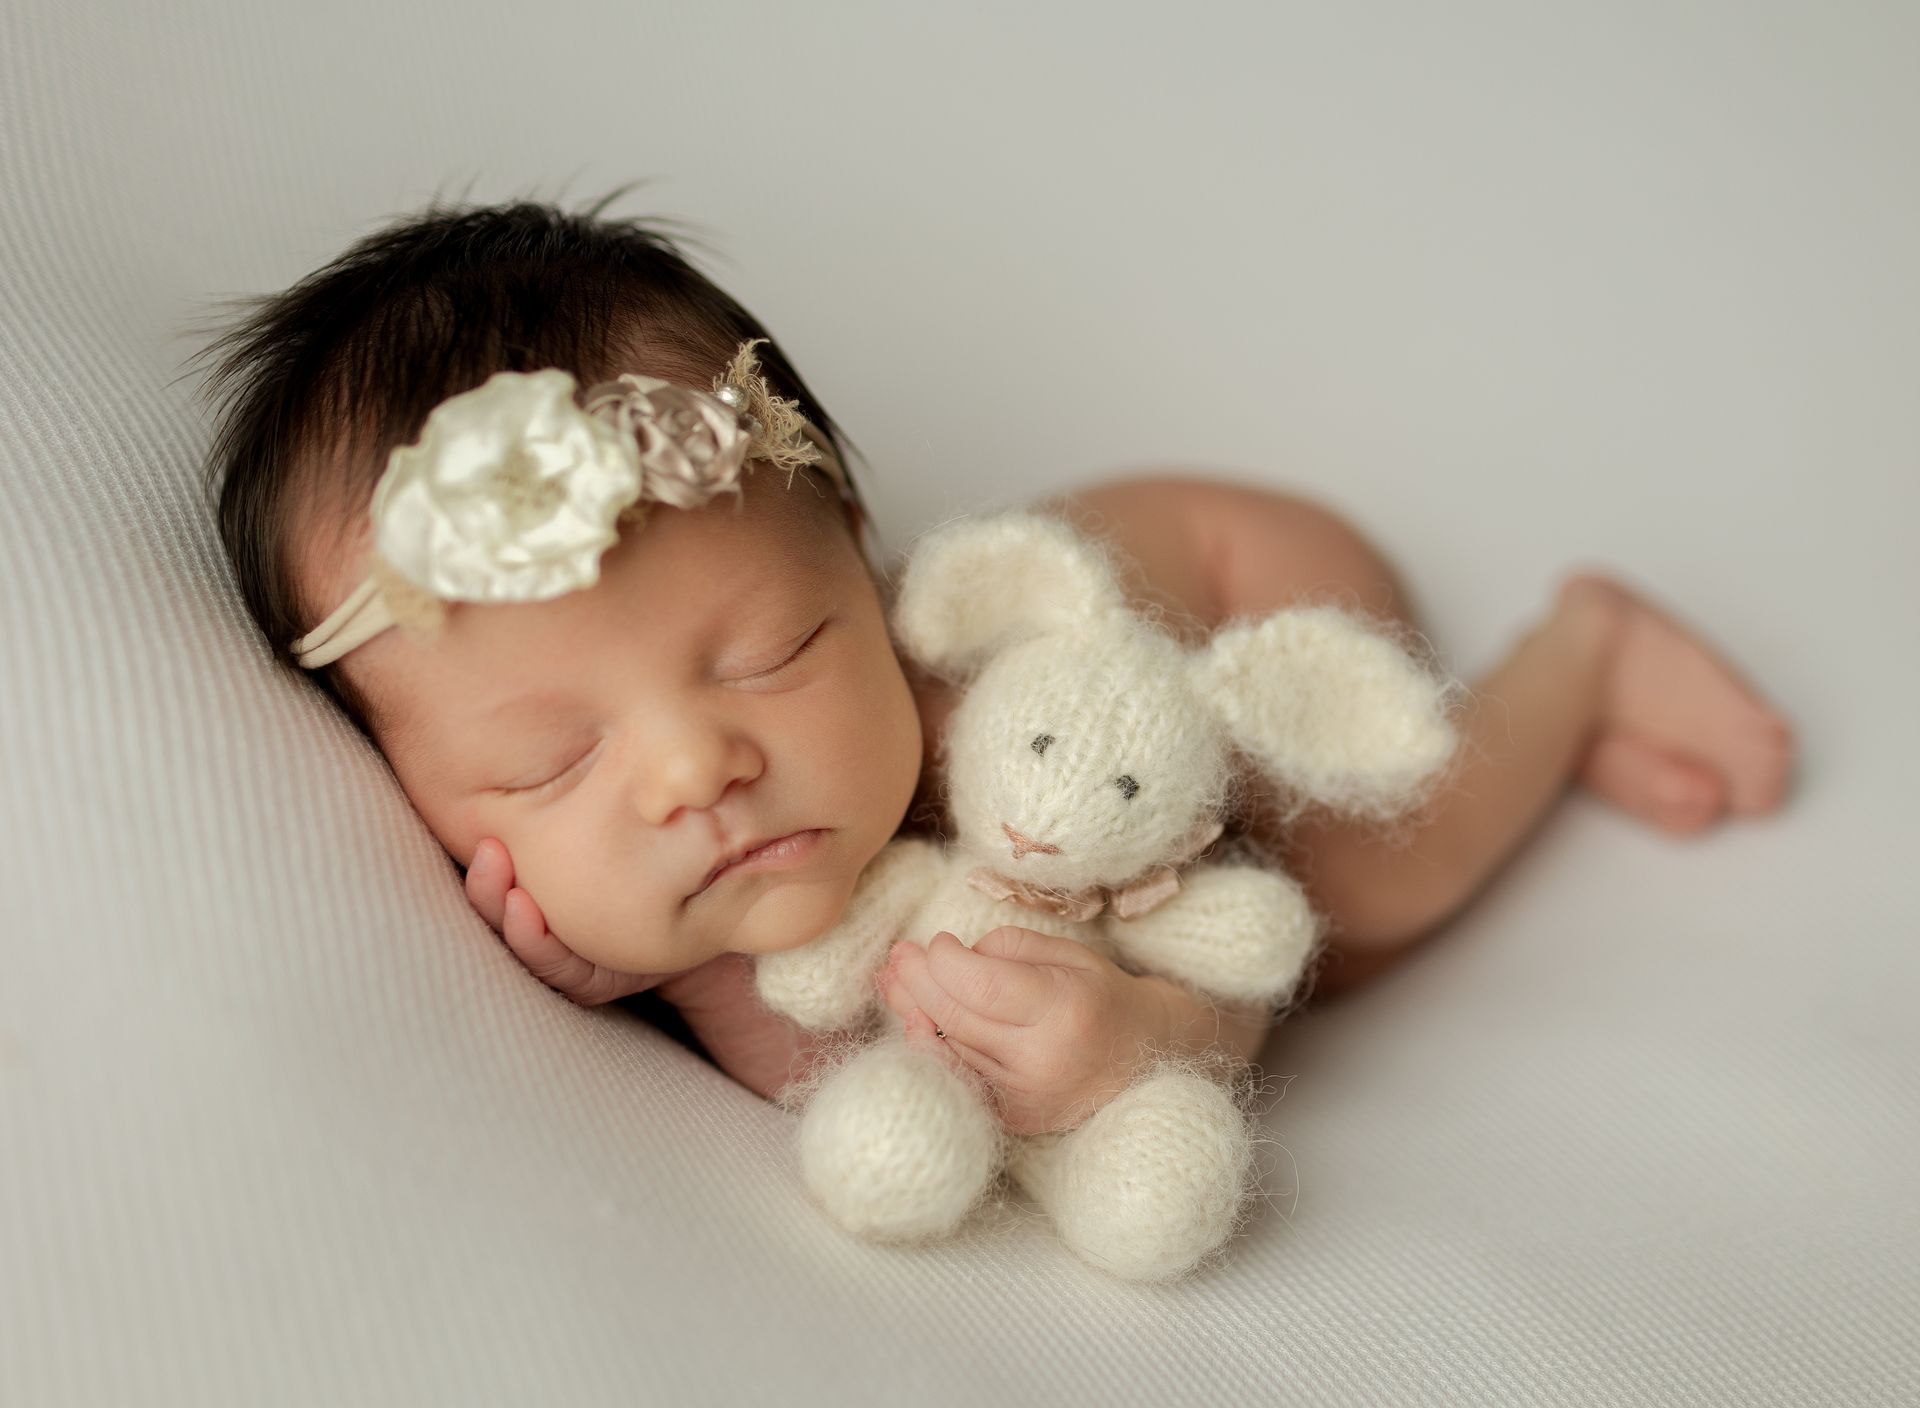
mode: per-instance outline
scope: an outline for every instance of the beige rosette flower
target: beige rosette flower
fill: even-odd
[[[755,448],[753,426],[740,408],[693,388],[638,374],[625,374],[588,394],[587,413],[604,417],[637,447],[644,484],[635,511],[654,500],[679,509],[697,508],[721,492],[741,493],[740,477]]]
[[[559,368],[529,373],[497,372],[478,387],[445,400],[431,412],[418,442],[395,449],[371,503],[374,543],[388,588],[395,574],[418,591],[402,594],[419,611],[419,593],[446,601],[539,602],[595,583],[601,556],[618,538],[617,517],[641,493],[641,458],[633,434],[583,410],[574,400],[575,379]]]

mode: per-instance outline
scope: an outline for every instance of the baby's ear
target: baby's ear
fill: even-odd
[[[1307,797],[1354,816],[1388,817],[1411,806],[1451,760],[1458,739],[1450,715],[1464,688],[1407,651],[1380,624],[1330,605],[1282,609],[1263,619],[1236,623],[1218,631],[1207,648],[1190,657],[1189,681],[1197,697],[1223,721],[1235,743],[1265,771]]]
[[[903,648],[931,669],[956,679],[971,674],[991,656],[1015,641],[1079,627],[1101,616],[1126,610],[1126,599],[1108,552],[1056,518],[1026,510],[956,520],[926,532],[912,546],[894,607],[893,628]]]

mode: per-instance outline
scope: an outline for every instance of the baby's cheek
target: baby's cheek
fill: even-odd
[[[849,687],[839,695],[832,717],[820,721],[815,754],[823,794],[838,797],[848,826],[875,849],[898,829],[919,782],[927,744],[922,735],[919,713],[910,689],[891,654],[885,654],[871,670],[851,676]]]
[[[522,863],[516,853],[517,878],[539,903],[551,931],[579,956],[619,973],[671,972],[674,966],[658,909],[659,897],[639,876],[617,874],[613,864],[576,846],[545,838],[528,844],[529,861]]]

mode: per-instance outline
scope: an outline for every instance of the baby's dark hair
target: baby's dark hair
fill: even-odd
[[[376,740],[374,704],[334,665],[300,668],[288,646],[338,604],[305,600],[294,568],[292,532],[301,515],[333,514],[341,527],[370,497],[392,449],[417,439],[433,406],[503,370],[566,369],[583,388],[632,371],[706,388],[747,338],[766,338],[755,352],[771,391],[794,400],[846,466],[845,437],[759,321],[690,264],[660,218],[602,216],[630,182],[575,214],[532,199],[484,206],[433,203],[382,227],[279,294],[233,300],[242,311],[188,362],[213,362],[200,390],[219,422],[204,466],[204,483],[243,598],[277,662],[332,699],[369,740]]]

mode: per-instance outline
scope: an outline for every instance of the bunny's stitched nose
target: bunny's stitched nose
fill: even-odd
[[[1024,835],[1007,823],[1003,822],[1003,829],[1013,843],[1013,858],[1018,860],[1031,851],[1046,854],[1061,854],[1060,848],[1054,845],[1033,840]]]

